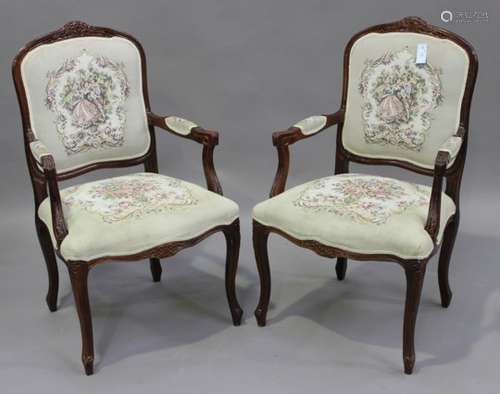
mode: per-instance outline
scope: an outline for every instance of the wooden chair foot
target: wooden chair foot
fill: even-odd
[[[410,375],[413,373],[415,362],[415,356],[412,357],[408,356],[409,357],[404,357],[404,373],[408,375]]]
[[[451,302],[452,297],[452,293],[450,290],[448,293],[444,294],[442,292],[441,297],[441,304],[443,308],[448,308]]]
[[[150,261],[150,268],[153,279],[153,282],[160,282],[162,273],[162,269],[160,261],[160,259],[155,258],[151,258]]]
[[[231,309],[231,314],[234,327],[235,326],[240,326],[243,314],[243,310],[240,308],[233,308],[235,309]]]
[[[262,327],[266,326],[266,319],[267,311],[260,307],[259,307],[255,310],[254,314],[256,318],[258,325],[258,326]]]
[[[341,281],[345,279],[347,267],[347,258],[342,258],[338,257],[337,260],[335,268],[337,277],[338,280]]]
[[[84,366],[85,372],[86,375],[88,376],[93,375],[94,371],[94,360],[93,356],[89,356],[87,357],[82,357],[82,361]]]
[[[54,295],[49,292],[46,297],[46,302],[50,311],[52,312],[56,312],[57,310],[57,293]]]

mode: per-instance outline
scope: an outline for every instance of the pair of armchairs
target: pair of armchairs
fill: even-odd
[[[397,22],[375,26],[354,35],[345,49],[341,109],[334,114],[308,117],[288,129],[272,134],[278,153],[278,168],[269,199],[255,206],[253,213],[253,242],[261,286],[260,298],[255,314],[259,325],[265,326],[271,283],[266,239],[274,232],[320,255],[337,259],[336,271],[339,281],[345,278],[348,259],[393,261],[404,267],[407,283],[403,336],[404,372],[412,373],[415,361],[414,330],[426,265],[442,244],[438,271],[442,305],[447,308],[452,298],[447,273],[459,222],[459,193],[466,152],[470,104],[478,67],[477,58],[471,45],[456,34],[431,26],[419,18],[409,17]],[[235,286],[240,240],[238,205],[224,197],[214,168],[213,155],[219,134],[176,116],[159,116],[151,112],[147,90],[145,53],[140,43],[129,34],[72,21],[61,28],[24,46],[13,62],[13,76],[21,110],[26,156],[34,193],[36,229],[49,274],[48,307],[52,312],[57,310],[58,274],[56,255],[68,268],[81,328],[83,365],[87,374],[93,374],[94,349],[87,281],[91,267],[112,260],[131,261],[149,259],[153,281],[161,280],[161,261],[217,232],[223,232],[227,243],[225,284],[233,325],[240,325],[243,312],[236,298]],[[289,162],[289,145],[317,134],[337,124],[335,174],[285,191]],[[154,128],[203,144],[202,162],[208,190],[184,181],[158,174]],[[433,177],[432,187],[376,176],[349,173],[350,162],[393,165]],[[59,190],[60,182],[100,168],[122,167],[143,164],[145,172],[99,180]],[[424,49],[424,59],[415,57],[416,48]]]

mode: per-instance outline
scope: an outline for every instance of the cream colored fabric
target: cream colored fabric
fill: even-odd
[[[427,168],[433,168],[436,155],[439,148],[458,129],[460,110],[470,61],[465,50],[450,40],[441,39],[421,34],[396,32],[398,33],[371,33],[362,37],[354,43],[350,53],[348,91],[343,133],[343,144],[347,150],[360,156],[401,160]],[[427,44],[427,65],[415,65],[415,52],[418,44]]]
[[[119,256],[137,253],[168,242],[187,240],[197,236],[218,225],[231,224],[238,216],[238,205],[226,198],[193,184],[166,176],[150,173],[138,173],[84,184],[60,190],[68,232],[60,247],[60,252],[65,259],[86,261],[105,256]],[[54,245],[56,244],[52,232],[50,202],[46,198],[40,206],[38,213],[40,218],[50,229]]]
[[[327,119],[325,116],[311,116],[300,121],[292,126],[299,128],[304,135],[310,135],[315,133],[322,129],[325,126]]]
[[[323,244],[352,252],[367,254],[388,254],[407,259],[416,259],[427,258],[433,249],[433,242],[424,228],[427,219],[430,194],[430,187],[405,182],[390,178],[358,174],[344,174],[319,179],[293,188],[254,207],[253,218],[260,223],[277,228],[294,237],[303,240],[315,240]],[[443,192],[441,212],[441,224],[437,242],[441,241],[445,225],[455,211],[455,206],[452,200]]]
[[[454,159],[457,155],[459,151],[463,141],[464,140],[460,137],[456,136],[452,136],[447,139],[439,149],[439,151],[449,152],[451,159]]]
[[[168,127],[173,131],[177,133],[182,135],[186,135],[190,134],[192,128],[199,126],[193,122],[176,116],[170,116],[165,118],[165,122]]]
[[[32,154],[36,161],[40,164],[41,164],[42,157],[50,155],[50,153],[45,145],[40,141],[36,140],[36,141],[31,142],[29,146]]]
[[[141,156],[149,150],[150,140],[142,91],[141,61],[137,47],[129,40],[122,38],[81,37],[39,46],[29,52],[23,60],[21,66],[21,71],[29,106],[31,127],[37,139],[43,142],[54,157],[58,172],[62,173],[93,162],[126,159]]]

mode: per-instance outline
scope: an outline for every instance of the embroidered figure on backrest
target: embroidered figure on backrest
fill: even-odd
[[[46,106],[56,114],[55,124],[62,143],[68,155],[86,151],[121,146],[124,141],[124,129],[126,118],[124,103],[129,94],[129,86],[123,63],[113,61],[104,56],[94,56],[83,50],[78,57],[66,60],[59,68],[47,74],[48,81],[46,88]]]
[[[368,59],[362,72],[359,85],[359,91],[363,99],[361,110],[365,140],[369,144],[389,144],[415,151],[420,151],[424,143],[427,132],[430,127],[434,111],[443,102],[442,88],[440,78],[440,70],[427,63],[420,65],[415,64],[415,57],[406,49],[397,52],[389,52],[374,60]]]

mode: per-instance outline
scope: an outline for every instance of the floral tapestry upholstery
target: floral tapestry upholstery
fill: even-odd
[[[81,37],[36,47],[26,55],[21,65],[21,70],[29,106],[31,127],[37,139],[45,144],[54,157],[57,169],[60,173],[99,161],[128,159],[141,156],[147,152],[150,142],[142,90],[141,60],[137,47],[129,40],[122,38]]]
[[[378,176],[358,174],[343,174],[323,178],[295,187],[257,205],[253,212],[253,218],[261,224],[277,228],[296,238],[304,240],[315,240],[323,244],[352,252],[368,254],[389,254],[408,259],[426,258],[433,251],[433,242],[424,228],[428,213],[431,187]],[[444,192],[442,196],[441,219],[438,239],[440,243],[445,224],[455,211],[455,204]]]
[[[78,185],[61,190],[63,209],[69,233],[60,246],[61,253],[65,259],[86,261],[105,256],[118,256],[137,253],[168,242],[186,240],[197,236],[216,226],[231,224],[238,216],[238,206],[231,200],[193,184],[177,179],[153,173],[137,173]],[[46,223],[52,234],[50,203],[48,199],[42,202],[38,212],[40,219]]]
[[[343,135],[343,145],[348,151],[364,157],[401,160],[426,168],[433,168],[438,148],[458,130],[460,110],[469,66],[469,61],[465,50],[450,40],[435,38],[427,35],[412,33],[370,33],[357,40],[353,45],[350,52],[348,90]],[[416,64],[416,49],[419,44],[427,44],[427,55],[425,64]]]

